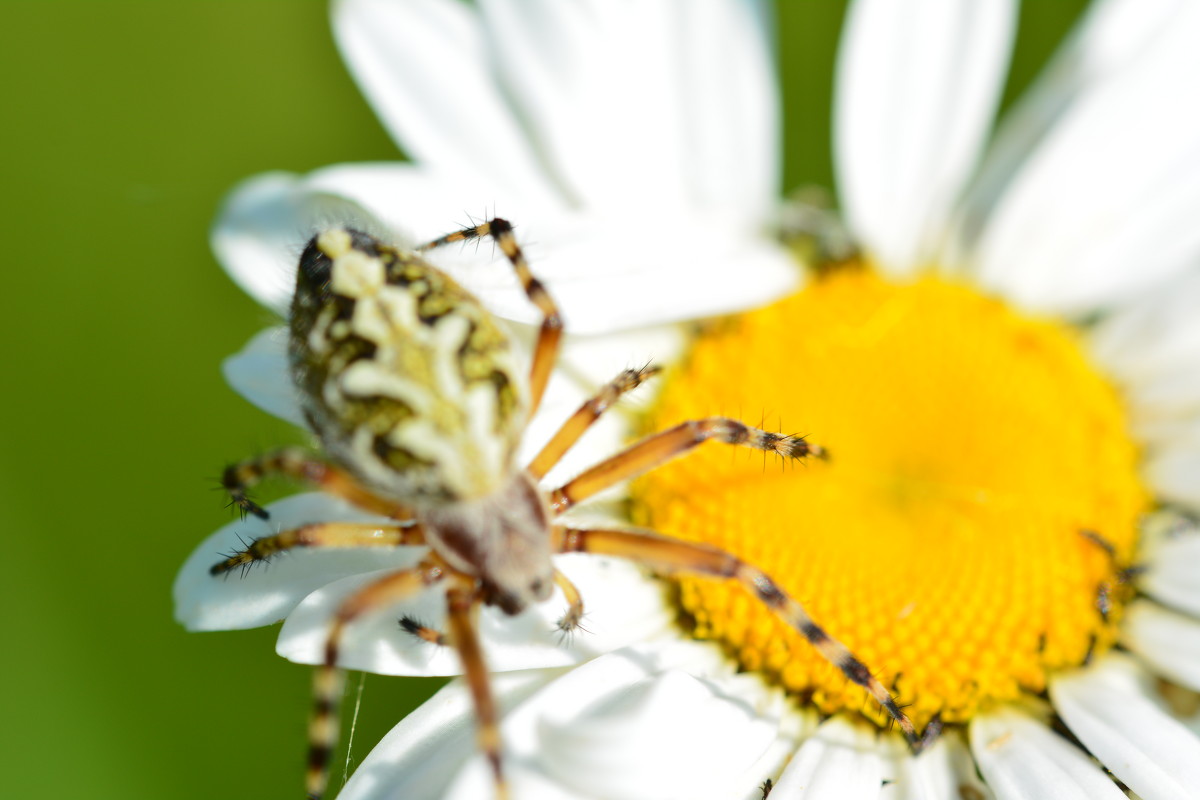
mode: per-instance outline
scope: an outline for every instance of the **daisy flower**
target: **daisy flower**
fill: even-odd
[[[314,231],[344,222],[400,244],[421,244],[464,224],[464,216],[500,213],[519,224],[517,234],[534,270],[560,306],[567,330],[561,362],[518,455],[524,464],[585,397],[626,368],[669,357],[684,337],[675,321],[754,307],[795,288],[801,276],[789,254],[768,234],[778,195],[778,109],[761,4],[726,0],[674,4],[482,2],[471,6],[452,0],[342,0],[332,8],[336,38],[356,78],[411,162],[333,166],[304,176],[274,172],[250,179],[231,193],[213,229],[212,246],[231,276],[266,307],[286,316],[300,250]],[[293,551],[241,574],[213,576],[213,564],[257,538],[318,521],[387,522],[316,491],[269,504],[270,522],[253,518],[232,522],[203,542],[188,559],[175,583],[176,617],[191,630],[237,630],[285,620],[277,650],[300,663],[319,663],[331,611],[343,596],[387,570],[414,566],[422,549]],[[489,668],[500,671],[569,666],[632,642],[658,638],[675,625],[660,586],[623,561],[568,557],[561,568],[586,596],[617,589],[623,602],[588,610],[585,634],[564,642],[554,626],[563,609],[563,596],[515,619],[485,609],[480,625]],[[354,627],[342,650],[341,666],[385,674],[444,675],[461,671],[455,654],[431,648],[396,626],[398,616],[444,628],[444,593],[434,592]],[[287,365],[285,327],[266,329],[223,366],[227,378],[252,403],[298,425],[306,425]],[[521,341],[532,342],[536,314],[505,263],[489,263],[488,252],[440,250],[428,259],[480,296]],[[626,418],[609,413],[546,479],[550,485],[617,449],[630,432]]]
[[[919,757],[909,753],[859,690],[739,587],[679,576],[645,615],[683,620],[579,665],[497,675],[514,793],[519,797],[771,798],[1184,798],[1200,796],[1200,753],[1195,692],[1200,692],[1200,531],[1189,516],[1200,509],[1200,240],[1200,106],[1189,101],[1200,73],[1200,9],[1192,4],[1111,0],[1095,4],[1045,73],[988,140],[1016,21],[1013,3],[862,0],[851,5],[838,64],[835,118],[836,165],[846,220],[861,248],[847,263],[826,264],[799,294],[707,329],[668,378],[646,426],[755,406],[830,448],[830,461],[781,472],[719,452],[701,452],[641,478],[632,489],[635,520],[683,538],[722,546],[768,571],[892,687],[918,725],[939,734]],[[454,682],[386,736],[351,779],[344,797],[483,797],[489,776],[472,746],[466,691]],[[588,607],[617,621],[628,585],[597,580]]]

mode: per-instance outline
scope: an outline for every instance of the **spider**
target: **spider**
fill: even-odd
[[[325,458],[288,448],[228,466],[222,482],[241,511],[266,519],[269,514],[246,495],[264,477],[276,475],[302,480],[365,510],[395,520],[395,524],[328,522],[309,524],[255,540],[210,568],[214,576],[250,566],[288,549],[424,546],[428,553],[416,566],[391,572],[344,598],[327,633],[323,664],[315,670],[306,788],[310,798],[319,798],[326,788],[329,757],[335,744],[341,685],[339,650],[345,629],[364,614],[384,609],[436,584],[444,587],[448,613],[445,633],[410,622],[406,629],[432,642],[445,642],[458,650],[476,714],[478,741],[491,769],[497,798],[507,798],[496,709],[475,623],[477,608],[489,604],[512,616],[548,598],[557,584],[569,605],[558,626],[567,634],[579,627],[584,611],[580,591],[553,565],[554,554],[584,552],[630,559],[663,573],[685,571],[739,581],[799,632],[853,682],[865,688],[901,728],[915,750],[920,744],[910,721],[865,664],[824,630],[764,572],[721,550],[642,530],[575,527],[555,521],[563,512],[603,490],[652,469],[711,440],[799,459],[823,452],[802,437],[768,432],[722,416],[688,421],[640,440],[549,491],[538,482],[614,402],[658,371],[652,367],[624,371],[576,410],[527,466],[515,463],[515,450],[526,423],[540,403],[559,350],[563,327],[559,311],[541,283],[532,275],[507,221],[497,218],[433,240],[414,251],[399,250],[353,228],[333,227],[311,238],[300,259],[290,317],[289,360],[305,416],[322,444]],[[527,382],[520,380],[509,336],[474,297],[420,255],[436,247],[489,236],[503,252],[542,318]]]

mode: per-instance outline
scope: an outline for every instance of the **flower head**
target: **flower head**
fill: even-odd
[[[750,797],[768,776],[780,796],[1057,798],[1123,795],[1107,772],[1142,797],[1189,797],[1199,783],[1200,743],[1169,685],[1199,691],[1200,531],[1186,516],[1197,509],[1197,368],[1200,240],[1188,222],[1200,189],[1200,115],[1178,100],[1200,72],[1193,41],[1200,19],[1192,7],[1098,2],[1044,75],[986,142],[1014,29],[1014,8],[1009,2],[892,4],[866,0],[851,5],[839,63],[835,126],[840,195],[862,254],[850,264],[829,266],[798,295],[708,330],[669,377],[648,426],[755,404],[829,448],[830,461],[779,474],[712,451],[651,473],[634,486],[635,517],[666,532],[730,549],[773,575],[894,689],[918,723],[942,734],[917,758],[876,720],[863,696],[739,587],[678,577],[670,600],[690,636],[715,642],[713,649],[670,633],[600,657],[564,676],[549,672],[506,687],[506,734],[520,771],[517,785],[531,796]],[[452,798],[479,792],[484,773],[458,750],[408,755],[418,738],[453,726],[454,685],[383,741],[348,788],[350,797],[390,797],[414,775]]]
[[[408,3],[344,0],[334,6],[334,32],[356,76],[412,163],[331,166],[307,176],[273,173],[252,178],[232,193],[213,230],[213,247],[232,277],[265,306],[286,315],[302,243],[318,229],[345,222],[401,244],[414,245],[450,231],[467,211],[501,210],[520,224],[518,236],[566,319],[565,370],[555,376],[518,456],[524,464],[581,399],[625,368],[675,351],[683,333],[668,321],[755,306],[794,287],[799,277],[785,250],[767,235],[777,191],[778,149],[774,84],[771,79],[762,9],[755,3],[712,2],[697,7],[684,27],[664,8],[634,11],[607,3],[531,5],[497,0],[472,7],[449,0]],[[218,576],[212,567],[258,538],[322,521],[394,523],[321,493],[305,493],[268,505],[269,521],[257,517],[233,522],[201,543],[182,569],[175,584],[176,617],[193,630],[239,629],[285,620],[278,651],[300,662],[320,662],[332,611],[347,594],[384,571],[414,566],[422,549],[294,550]],[[514,620],[485,609],[480,626],[488,665],[495,671],[574,664],[625,644],[656,636],[672,625],[660,587],[623,562],[568,557],[562,569],[586,595],[597,583],[627,586],[624,603],[590,610],[583,634],[564,642],[554,623],[562,611],[562,596]],[[352,629],[342,650],[340,665],[389,674],[430,675],[458,673],[459,661],[449,650],[435,651],[397,626],[397,616],[444,627],[445,599],[433,593]],[[230,384],[263,409],[304,427],[307,423],[288,366],[284,328],[265,330],[224,365]],[[481,297],[521,341],[535,313],[507,267],[470,251],[430,253],[430,259]],[[612,413],[549,475],[550,480],[617,448],[629,424]],[[720,44],[728,58],[718,65],[707,57]]]
[[[589,631],[562,648],[549,633],[562,603],[483,623],[518,797],[755,797],[767,777],[780,797],[1121,797],[1105,769],[1143,798],[1193,796],[1200,741],[1160,689],[1162,679],[1200,692],[1200,532],[1184,516],[1200,506],[1197,366],[1200,238],[1188,221],[1200,195],[1200,115],[1183,98],[1200,72],[1194,41],[1200,14],[1186,5],[1098,2],[1043,77],[987,141],[1015,25],[1012,2],[853,3],[839,59],[835,127],[840,197],[861,256],[826,269],[796,296],[706,330],[670,377],[650,424],[757,406],[829,448],[830,461],[775,476],[722,453],[702,453],[643,479],[633,489],[635,516],[667,533],[723,546],[766,570],[868,663],[931,732],[932,747],[914,758],[844,681],[745,593],[716,582],[677,578],[666,591],[616,562],[562,557],[587,600]],[[745,308],[774,297],[790,282],[777,250],[757,236],[770,215],[774,162],[772,94],[755,6],[714,3],[679,17],[593,5],[413,4],[412,9],[364,0],[339,4],[334,20],[349,62],[416,164],[258,178],[236,193],[214,237],[233,274],[270,304],[280,302],[281,245],[314,220],[349,213],[425,237],[435,206],[485,194],[538,224],[548,282],[573,330],[594,333]],[[218,533],[198,550],[177,583],[181,617],[194,627],[247,627],[287,616],[279,651],[298,661],[314,662],[338,599],[380,570],[413,563],[409,553],[294,553],[280,568],[216,587],[202,574],[214,550],[255,531],[241,524]],[[481,796],[489,777],[471,742],[467,690],[455,682],[389,734],[348,783],[344,797]],[[397,636],[394,615],[357,626],[344,665],[397,674],[453,673],[453,657]],[[286,415],[294,406],[271,333],[230,363],[231,380],[257,402]],[[611,257],[635,242],[628,268],[649,275],[666,310],[632,299],[614,320],[594,297],[617,297]],[[420,82],[430,70],[457,78],[498,132],[482,144],[461,109]],[[635,136],[596,141],[620,109],[625,115],[676,114],[657,146]],[[279,525],[362,514],[311,494],[274,505]],[[643,346],[613,337],[578,344],[606,378]],[[743,182],[726,158],[754,139],[769,146]],[[646,71],[605,68],[614,36],[632,45]],[[679,145],[714,171],[705,178],[660,159]],[[476,283],[503,316],[523,318],[498,287]],[[704,244],[686,253],[655,244],[665,219],[672,236]],[[402,611],[437,625],[441,604],[432,597]],[[642,179],[655,185],[633,200],[620,194]],[[606,143],[628,155],[590,161]],[[734,67],[712,70],[717,44]],[[626,235],[613,249],[598,232]],[[738,281],[720,280],[736,262]]]

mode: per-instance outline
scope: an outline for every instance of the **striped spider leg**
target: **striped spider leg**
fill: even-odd
[[[324,461],[289,449],[228,468],[224,483],[238,507],[262,517],[267,514],[246,497],[246,489],[270,473],[301,479],[395,523],[314,523],[256,540],[211,568],[218,575],[293,548],[425,546],[428,554],[417,566],[391,572],[345,596],[336,609],[314,679],[314,705],[310,725],[307,791],[315,799],[325,791],[329,758],[336,741],[343,632],[362,616],[388,608],[437,583],[445,588],[448,630],[442,633],[410,621],[404,627],[429,642],[448,643],[457,649],[476,714],[479,745],[491,769],[497,799],[509,796],[502,763],[498,715],[477,630],[478,611],[486,604],[512,616],[547,599],[557,584],[569,603],[559,629],[575,630],[583,614],[583,597],[550,560],[558,552],[597,552],[632,559],[664,571],[685,570],[739,580],[811,641],[818,651],[873,694],[917,746],[911,724],[862,663],[827,635],[761,571],[723,552],[645,532],[585,530],[556,525],[553,518],[596,493],[682,455],[709,440],[766,451],[795,459],[823,452],[802,438],[768,432],[722,416],[687,422],[641,440],[550,492],[537,484],[603,413],[657,369],[626,370],[578,409],[524,469],[515,462],[516,445],[541,400],[559,352],[563,326],[555,303],[529,269],[506,220],[497,219],[441,237],[412,252],[391,247],[359,231],[334,227],[312,238],[301,257],[290,318],[292,374],[305,416],[323,445]],[[508,334],[473,296],[419,255],[436,246],[490,236],[509,261],[528,298],[543,315],[527,379],[519,381]]]

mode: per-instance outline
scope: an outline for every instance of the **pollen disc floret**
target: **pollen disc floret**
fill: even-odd
[[[1088,361],[1071,328],[1026,316],[967,287],[928,277],[903,285],[887,283],[865,269],[843,269],[785,300],[702,335],[688,361],[667,384],[649,427],[714,413],[763,414],[827,447],[831,458],[794,468],[737,457],[715,448],[651,473],[633,488],[638,520],[665,532],[727,549],[767,571],[896,692],[919,726],[939,712],[944,722],[965,721],[981,708],[1044,688],[1050,671],[1082,663],[1112,645],[1124,590],[1120,571],[1133,560],[1138,516],[1149,504],[1119,397]],[[678,581],[681,607],[696,636],[723,642],[746,669],[760,671],[829,712],[870,710],[862,692],[736,585],[683,578]]]

